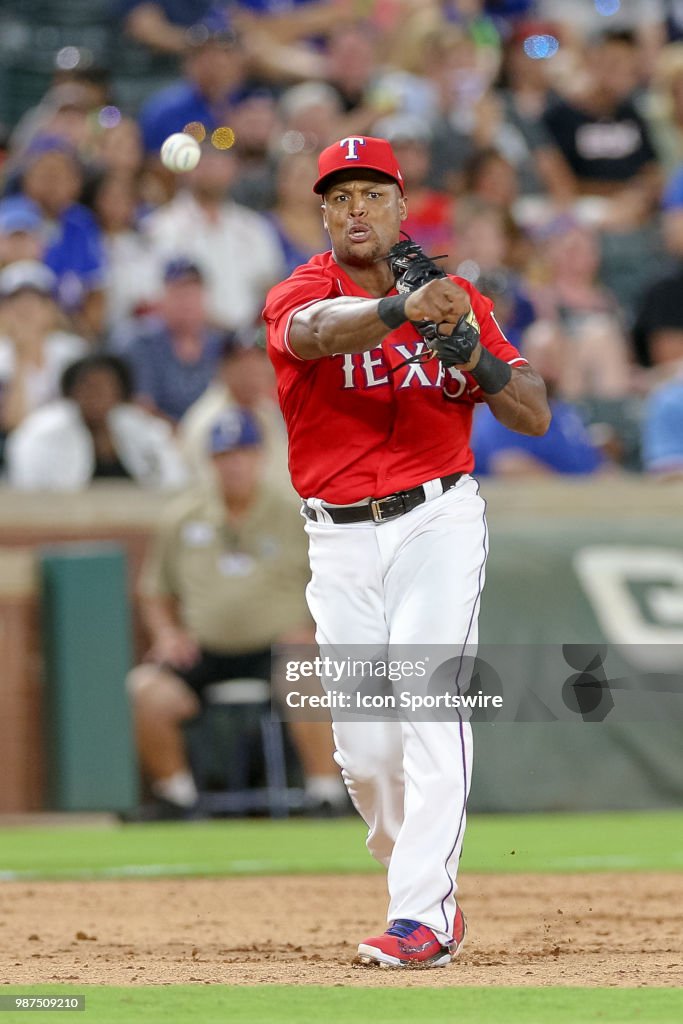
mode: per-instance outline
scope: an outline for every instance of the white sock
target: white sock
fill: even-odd
[[[168,777],[154,781],[151,786],[152,791],[158,796],[181,807],[191,807],[197,802],[198,794],[193,776],[189,771],[179,771]]]
[[[310,802],[326,802],[334,806],[343,806],[346,802],[346,788],[340,776],[336,775],[319,775],[307,775],[305,782],[305,794]]]

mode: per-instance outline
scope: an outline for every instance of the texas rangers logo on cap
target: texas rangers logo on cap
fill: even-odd
[[[342,139],[339,143],[339,146],[347,150],[345,158],[347,160],[359,160],[360,158],[357,151],[359,146],[366,146],[366,138],[358,136],[353,136]]]
[[[338,171],[348,170],[350,166],[365,170],[376,171],[393,179],[403,193],[403,178],[395,155],[389,142],[384,139],[360,136],[349,136],[329,146],[321,152],[318,163],[319,167],[319,176],[312,189],[318,194],[323,194],[328,186],[328,179]]]

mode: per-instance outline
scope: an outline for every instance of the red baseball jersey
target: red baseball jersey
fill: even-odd
[[[387,335],[379,346],[363,353],[331,355],[307,361],[298,356],[289,343],[289,329],[295,313],[319,301],[342,296],[370,297],[336,262],[331,251],[314,257],[269,292],[263,316],[267,325],[268,352],[276,373],[279,399],[289,435],[289,467],[294,487],[302,498],[320,498],[332,504],[349,504],[367,498],[379,498],[452,473],[472,471],[474,460],[469,445],[473,407],[480,389],[472,377],[453,368],[445,370],[436,357],[423,364],[413,363],[394,371],[405,359],[429,349],[409,321]],[[462,278],[452,279],[468,292],[481,329],[481,342],[496,356],[513,365],[526,362],[506,339],[493,316],[493,303]]]

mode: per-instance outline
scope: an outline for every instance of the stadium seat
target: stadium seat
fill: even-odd
[[[288,786],[286,744],[281,721],[272,714],[269,683],[261,679],[236,679],[211,685],[204,690],[205,706],[200,716],[185,726],[190,761],[200,794],[200,811],[209,815],[223,815],[253,813],[267,813],[274,818],[287,817],[291,811],[303,807],[303,789]]]

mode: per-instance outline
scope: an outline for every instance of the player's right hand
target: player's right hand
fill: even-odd
[[[462,315],[468,313],[471,307],[469,293],[447,277],[429,281],[407,296],[405,306],[405,314],[413,322],[427,321],[456,324]]]

